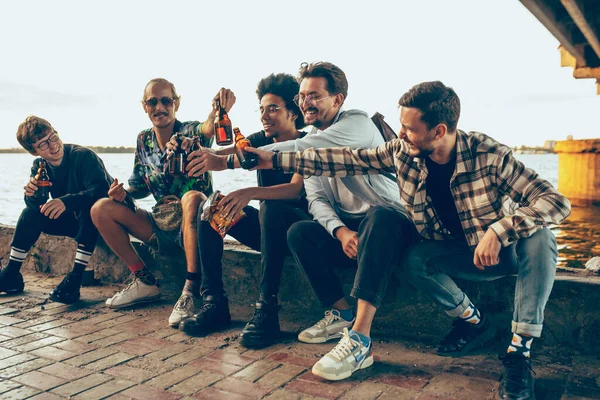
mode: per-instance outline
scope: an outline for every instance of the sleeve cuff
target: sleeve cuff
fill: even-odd
[[[506,247],[510,245],[518,239],[516,232],[512,225],[512,217],[504,217],[504,218],[492,224],[487,228],[494,231],[499,239],[503,247]]]

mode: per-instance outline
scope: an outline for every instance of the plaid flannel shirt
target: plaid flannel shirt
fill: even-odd
[[[507,246],[516,240],[530,236],[541,227],[562,222],[570,213],[570,202],[547,181],[515,159],[510,149],[484,134],[476,132],[465,133],[459,130],[456,134],[456,167],[450,182],[451,190],[467,243],[474,250],[488,228],[496,233],[503,246]],[[396,173],[401,199],[421,236],[427,239],[442,240],[450,238],[450,234],[443,226],[426,191],[427,170],[424,159],[410,156],[405,143],[398,138],[372,149],[329,148],[323,149],[308,149],[302,152],[282,152],[277,154],[277,163],[282,169],[295,172],[307,177],[314,175],[339,176],[386,172]],[[503,206],[503,201],[508,197],[518,205],[509,215]]]

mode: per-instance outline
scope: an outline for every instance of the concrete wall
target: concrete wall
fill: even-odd
[[[589,140],[569,140],[556,142],[555,150],[559,155],[559,170],[558,189],[563,194],[575,205],[585,206],[592,204],[600,204],[600,139],[591,139]]]
[[[564,344],[600,354],[600,277],[562,273],[558,277],[546,310],[546,323],[541,342],[552,344]],[[384,304],[377,313],[373,328],[375,334],[414,338],[425,341],[427,337],[437,340],[450,330],[451,319],[437,309],[426,296],[415,291],[403,278],[402,270],[398,270],[390,283]],[[223,263],[225,287],[232,303],[248,305],[256,301],[261,274],[259,254],[235,244],[226,244]],[[320,319],[323,311],[319,305],[308,282],[300,268],[288,258],[285,265],[279,297],[285,317],[306,323]],[[491,314],[502,330],[503,340],[508,340],[514,293],[515,277],[509,277],[490,282],[459,282],[460,286],[481,309]],[[75,252],[75,243],[71,239],[43,235],[32,251],[25,264],[24,269],[57,274],[65,273],[71,268]],[[182,286],[185,276],[185,264],[182,251],[178,249],[170,253],[152,256],[146,246],[137,245],[138,251],[163,280],[174,282],[176,287]],[[95,270],[95,277],[104,282],[122,282],[129,274],[127,268],[102,244],[96,249],[91,263]],[[13,227],[0,226],[0,256],[4,266],[8,259],[10,239],[14,231]],[[347,293],[351,290],[355,270],[347,269],[338,271]]]

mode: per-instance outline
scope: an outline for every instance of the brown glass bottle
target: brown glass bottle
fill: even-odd
[[[182,144],[183,140],[182,135],[179,131],[174,135],[176,135],[176,141],[178,145],[177,149],[174,152],[172,156],[169,161],[169,173],[172,175],[181,175],[185,173],[186,159],[187,156],[185,151],[182,148]]]
[[[200,139],[198,135],[194,135],[196,136],[193,136],[193,142],[189,149],[186,153],[186,159],[187,161],[187,156],[193,152],[201,149],[202,145],[201,147]],[[196,179],[200,180],[207,181],[208,177],[208,172],[204,172],[201,176],[196,177]]]
[[[222,146],[228,145],[233,143],[232,124],[225,109],[220,105],[220,101],[218,99],[216,102],[217,113],[215,114],[214,127],[215,136],[217,145]]]
[[[256,167],[258,164],[258,157],[256,154],[247,152],[245,151],[246,147],[251,147],[250,141],[242,135],[238,127],[234,127],[235,138],[235,142],[236,154],[239,161],[241,167],[245,169],[250,169]]]
[[[42,160],[39,163],[38,171],[34,178],[36,179],[37,183],[38,190],[36,192],[36,196],[47,201],[49,197],[51,183],[47,172],[47,168],[46,161]]]

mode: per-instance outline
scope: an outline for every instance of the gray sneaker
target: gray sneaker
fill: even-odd
[[[325,312],[325,317],[311,327],[304,330],[298,336],[298,340],[305,343],[326,343],[328,340],[341,338],[343,330],[347,328],[351,328],[354,322],[354,318],[352,321],[347,321],[342,318],[338,310],[333,309]]]
[[[356,371],[370,367],[373,363],[372,345],[366,348],[356,336],[350,336],[347,328],[343,328],[342,338],[338,344],[328,353],[319,360],[312,368],[312,374],[328,380],[340,380],[348,378]]]
[[[176,328],[178,328],[181,321],[188,318],[193,317],[195,309],[194,299],[192,295],[182,294],[175,305],[173,310],[168,320],[169,326]]]

